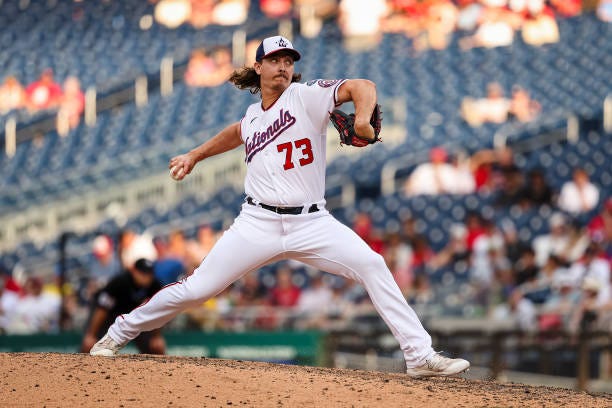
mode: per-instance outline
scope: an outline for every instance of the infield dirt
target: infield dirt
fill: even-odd
[[[81,354],[23,353],[0,353],[0,407],[277,407],[523,407],[527,406],[548,407],[568,406],[579,407],[612,407],[612,394],[593,395],[556,388],[467,380],[460,378],[414,380],[403,375],[351,370],[305,367],[215,359],[147,356],[136,355],[113,358],[95,357]]]

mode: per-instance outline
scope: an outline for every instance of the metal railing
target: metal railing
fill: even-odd
[[[575,389],[583,391],[588,390],[594,359],[607,360],[612,349],[612,333],[605,331],[585,331],[576,335],[563,331],[552,330],[531,332],[509,329],[488,327],[489,322],[483,320],[475,327],[462,329],[458,327],[443,329],[433,321],[435,328],[427,326],[435,347],[456,356],[466,356],[472,360],[472,364],[488,368],[487,378],[493,380],[502,379],[505,371],[509,370],[509,356],[520,360],[522,356],[538,356],[538,373],[551,376],[558,375],[552,368],[554,364],[563,362],[560,357],[569,353],[575,356]],[[367,337],[370,341],[363,341],[366,336],[361,332],[352,330],[330,332],[328,342],[328,361],[334,361],[339,354],[342,361],[348,365],[350,356],[363,355],[365,359],[359,359],[359,364],[363,364],[369,360],[368,369],[389,369],[396,371],[399,359],[384,357],[397,347],[388,331],[368,332]],[[605,373],[601,379],[609,379]],[[560,377],[562,383],[568,377]],[[457,320],[458,325],[461,326],[461,320]]]

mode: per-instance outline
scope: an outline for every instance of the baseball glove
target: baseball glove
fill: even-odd
[[[359,147],[363,147],[377,142],[381,140],[379,137],[382,125],[382,112],[379,104],[376,104],[374,110],[370,119],[370,123],[374,130],[375,135],[375,139],[369,139],[361,136],[356,133],[354,128],[355,116],[354,114],[349,114],[337,109],[330,113],[330,119],[336,129],[339,132],[341,144],[349,145]]]

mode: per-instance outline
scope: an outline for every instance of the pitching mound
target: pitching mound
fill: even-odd
[[[612,405],[612,395],[592,395],[554,388],[517,385],[502,385],[491,382],[471,381],[459,378],[447,379],[412,380],[403,375],[360,371],[290,366],[238,361],[170,357],[124,356],[113,359],[75,354],[0,353],[0,406],[5,407],[107,407],[217,407],[221,406],[290,407],[314,406],[319,407],[405,407],[462,406],[466,407],[493,406],[549,406],[602,407]]]

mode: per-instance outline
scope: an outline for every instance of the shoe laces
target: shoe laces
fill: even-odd
[[[426,360],[427,367],[432,370],[439,370],[444,367],[442,367],[442,366],[447,363],[448,358],[441,355],[442,351],[438,351],[440,352],[435,352],[431,357]]]
[[[113,349],[117,349],[119,348],[119,344],[117,344],[110,336],[106,336],[108,337],[100,344],[102,345],[109,348]]]

